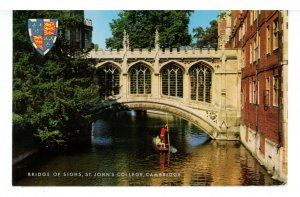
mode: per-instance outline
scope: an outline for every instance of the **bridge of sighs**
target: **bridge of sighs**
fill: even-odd
[[[153,50],[143,49],[136,49],[130,50],[128,35],[124,31],[123,48],[118,50],[94,50],[90,52],[89,57],[96,60],[96,78],[100,88],[100,92],[102,97],[107,100],[106,104],[98,109],[103,111],[121,105],[126,107],[126,109],[150,110],[156,110],[171,113],[181,117],[191,122],[202,129],[214,139],[237,139],[239,131],[240,109],[240,91],[241,71],[239,62],[237,59],[237,50],[229,49],[199,49],[185,48],[161,49],[159,45],[159,35],[156,31],[155,42],[155,47]]]

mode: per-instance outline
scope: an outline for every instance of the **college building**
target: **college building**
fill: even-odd
[[[241,112],[240,135],[241,142],[248,148],[253,155],[273,176],[273,178],[286,182],[287,178],[287,137],[288,85],[288,11],[268,10],[235,10],[229,11],[223,16],[219,18],[219,26],[218,31],[220,48],[238,49],[238,62],[241,68]]]

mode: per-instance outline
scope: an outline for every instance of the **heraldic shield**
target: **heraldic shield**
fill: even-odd
[[[31,42],[37,51],[42,55],[44,55],[49,52],[52,47],[53,47],[57,37],[58,29],[58,20],[56,19],[28,19],[28,29]]]

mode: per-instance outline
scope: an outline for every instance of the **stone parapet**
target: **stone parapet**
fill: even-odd
[[[121,50],[115,49],[104,49],[92,50],[89,54],[89,58],[102,59],[118,58],[122,58],[126,54],[127,58],[132,58],[139,59],[137,58],[154,59],[158,54],[159,58],[162,58],[170,59],[183,58],[194,58],[198,59],[202,58],[206,59],[207,58],[220,58],[221,56],[221,52],[222,51],[213,49],[205,48],[201,49],[197,48],[173,48],[171,49],[160,49],[159,51],[146,49],[135,49],[127,51],[128,50],[120,49]],[[226,53],[228,53],[227,50]]]

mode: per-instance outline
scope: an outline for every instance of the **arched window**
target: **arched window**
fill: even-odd
[[[149,68],[142,64],[139,64],[132,67],[129,72],[130,82],[130,93],[133,94],[151,94],[151,73]]]
[[[191,91],[191,100],[201,101],[210,103],[211,101],[211,87],[212,83],[211,76],[211,69],[201,64],[199,64],[194,66],[190,69],[190,73]]]
[[[112,64],[106,64],[97,70],[97,75],[99,79],[99,81],[100,95],[105,98],[112,96],[118,95],[120,90],[120,73],[118,69]]]
[[[183,96],[183,70],[179,67],[174,64],[172,64],[165,66],[162,70],[161,74],[162,80],[162,94],[168,96],[180,97],[181,99]]]

